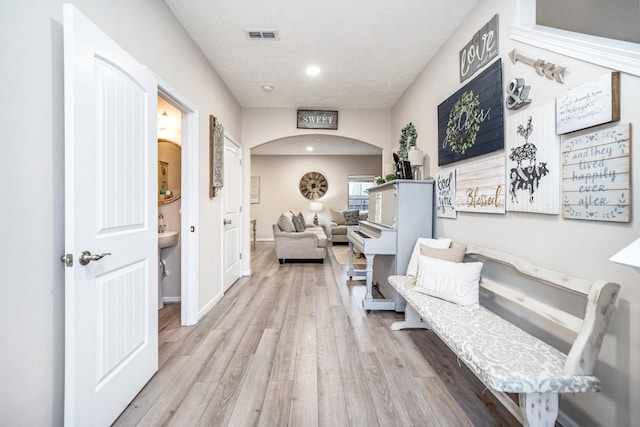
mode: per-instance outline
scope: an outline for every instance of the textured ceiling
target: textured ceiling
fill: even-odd
[[[287,0],[164,0],[207,57],[243,108],[391,108],[478,0]],[[244,34],[247,29],[278,30],[279,40],[251,40]],[[308,65],[318,65],[322,72],[316,77],[308,77],[304,71]],[[272,93],[265,93],[261,88],[265,83],[274,86]]]

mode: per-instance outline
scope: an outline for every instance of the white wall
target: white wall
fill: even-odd
[[[265,155],[259,156],[253,155],[251,159],[251,176],[256,175],[260,177],[260,204],[251,204],[250,217],[257,219],[257,240],[273,240],[272,224],[276,223],[281,213],[285,211],[302,212],[308,224],[313,221],[313,214],[309,209],[310,200],[305,198],[299,191],[299,181],[305,173],[313,171],[322,173],[328,181],[328,191],[319,201],[323,203],[323,212],[318,213],[319,223],[327,224],[331,221],[330,208],[342,211],[347,209],[348,189],[348,175],[370,175],[379,176],[381,172],[381,156],[279,156]]]
[[[1,171],[3,240],[0,251],[3,275],[1,289],[4,306],[0,319],[0,335],[3,341],[0,356],[0,417],[2,425],[41,426],[62,426],[64,385],[64,268],[59,259],[64,250],[64,211],[63,48],[62,0],[26,0],[17,2],[3,2],[0,18],[0,43],[4,60],[0,70],[5,106],[2,110],[0,135],[7,158]],[[78,8],[140,62],[146,65],[198,108],[199,180],[200,308],[221,293],[219,241],[221,218],[220,197],[210,200],[206,191],[208,182],[208,115],[213,114],[220,118],[229,134],[240,136],[240,107],[207,61],[163,2],[155,0],[114,0],[110,1],[84,0],[74,2]]]
[[[640,425],[640,408],[634,402],[640,401],[640,335],[637,330],[640,319],[640,276],[630,268],[611,263],[609,257],[640,236],[640,223],[636,220],[629,223],[608,223],[564,219],[560,216],[509,212],[505,215],[462,213],[455,219],[436,219],[435,229],[438,236],[446,236],[462,242],[483,245],[521,256],[541,265],[591,280],[604,279],[620,283],[622,287],[617,305],[594,372],[603,382],[601,393],[568,396],[560,401],[560,409],[582,426],[619,426]],[[495,14],[499,13],[500,55],[503,61],[503,84],[514,77],[522,77],[531,88],[530,97],[535,105],[550,101],[560,93],[610,71],[601,67],[510,40],[508,27],[516,22],[517,3],[510,0],[486,0],[479,3],[435,57],[392,109],[392,135],[399,135],[402,127],[411,120],[419,133],[418,144],[430,157],[430,173],[435,176],[439,169],[437,165],[437,106],[461,87],[458,72],[458,53],[478,30]],[[623,73],[621,84],[621,123],[632,122],[633,141],[640,141],[640,105],[637,100],[640,89],[640,79]],[[513,65],[506,54],[515,48],[527,56],[566,66],[564,85],[537,75],[532,67],[519,63]],[[640,198],[636,190],[633,199],[632,214],[640,211]],[[640,170],[640,156],[632,156],[633,170]],[[633,174],[632,188],[640,188],[640,174]],[[459,166],[466,161],[446,166]]]

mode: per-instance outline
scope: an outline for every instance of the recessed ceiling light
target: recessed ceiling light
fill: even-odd
[[[306,149],[307,152],[311,152],[315,149],[311,146],[307,146]]]
[[[320,68],[316,66],[309,66],[308,68],[307,66],[306,73],[310,76],[316,76],[320,74]]]
[[[265,84],[261,86],[261,87],[263,91],[269,93],[267,92],[272,92],[274,88],[273,85],[269,84]]]

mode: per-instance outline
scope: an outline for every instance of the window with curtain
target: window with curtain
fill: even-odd
[[[348,210],[353,210],[368,211],[368,189],[372,187],[375,183],[374,181],[375,177],[372,175],[350,175],[348,178]]]

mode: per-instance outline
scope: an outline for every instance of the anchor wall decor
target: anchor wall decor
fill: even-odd
[[[508,53],[513,64],[519,61],[533,67],[538,75],[544,76],[549,79],[554,80],[560,83],[564,83],[564,76],[563,74],[566,69],[566,67],[553,64],[540,59],[535,60],[519,54],[515,49]]]

